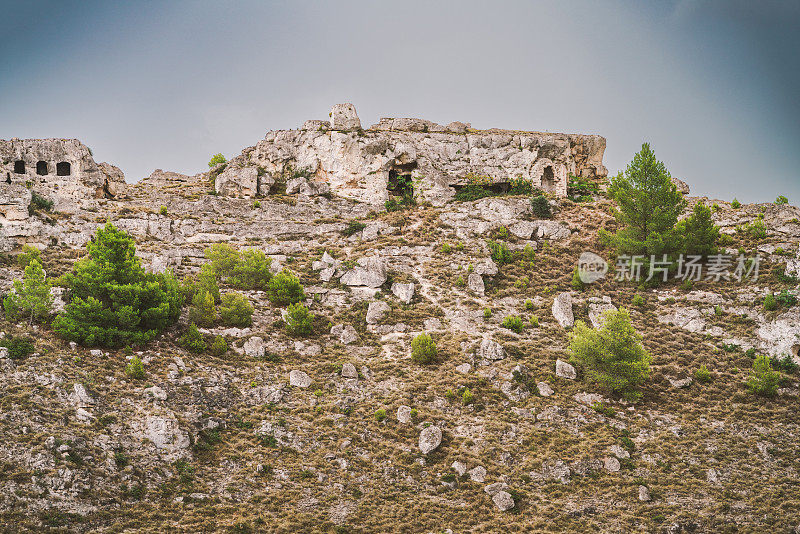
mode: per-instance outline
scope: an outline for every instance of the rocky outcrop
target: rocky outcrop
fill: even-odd
[[[306,121],[302,129],[270,131],[256,146],[246,149],[240,157],[243,168],[257,169],[270,180],[287,181],[300,177],[307,180],[309,192],[325,191],[324,183],[334,194],[380,206],[393,195],[402,195],[404,188],[413,188],[414,195],[439,205],[453,197],[457,189],[467,184],[474,177],[480,177],[484,187],[504,187],[513,179],[523,178],[546,191],[562,196],[566,195],[568,178],[571,174],[593,179],[604,178],[608,173],[602,162],[606,142],[604,138],[594,135],[561,134],[502,130],[472,130],[467,124],[454,122],[444,126],[420,119],[384,118],[377,124],[363,131],[353,104],[338,104],[331,110],[330,121]],[[217,176],[217,191],[238,190],[230,183],[243,180],[246,174],[241,169]],[[258,192],[249,173],[244,188]]]

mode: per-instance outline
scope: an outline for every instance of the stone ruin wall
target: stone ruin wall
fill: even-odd
[[[606,141],[602,136],[496,130],[473,130],[469,124],[454,122],[444,126],[421,119],[386,118],[364,130],[352,104],[341,104],[333,107],[330,121],[310,120],[301,129],[269,131],[263,140],[229,162],[216,181],[217,192],[224,195],[249,196],[268,193],[275,183],[299,170],[306,171],[308,179],[298,184],[289,184],[290,189],[309,194],[328,192],[367,203],[381,205],[390,198],[397,176],[411,176],[419,195],[436,205],[444,204],[454,196],[458,188],[466,184],[470,175],[489,177],[492,186],[503,188],[511,179],[522,178],[547,192],[560,196],[566,196],[569,174],[599,181],[608,174],[602,162]]]
[[[16,139],[0,140],[0,242],[6,242],[9,237],[22,238],[38,234],[41,222],[30,220],[28,210],[33,192],[53,202],[55,211],[72,213],[83,200],[97,198],[112,198],[122,192],[125,186],[124,175],[120,169],[107,163],[96,163],[88,147],[75,139]]]

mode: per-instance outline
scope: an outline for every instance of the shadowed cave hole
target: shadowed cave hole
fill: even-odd
[[[16,160],[14,164],[14,173],[17,174],[25,174],[25,162],[22,160]]]
[[[71,164],[68,162],[59,162],[56,166],[57,176],[67,176],[71,175]]]
[[[553,167],[548,165],[544,169],[542,176],[541,183],[541,189],[546,192],[551,193],[555,192],[555,177]]]
[[[48,165],[46,161],[38,161],[36,165],[36,171],[38,175],[47,175],[48,173]]]
[[[389,176],[387,188],[391,196],[399,196],[405,198],[413,198],[414,192],[411,172],[417,168],[417,162],[410,162],[412,163],[398,165],[389,171]]]

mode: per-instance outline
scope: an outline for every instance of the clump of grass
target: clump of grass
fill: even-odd
[[[524,323],[520,317],[515,315],[511,315],[506,317],[505,317],[501,324],[501,326],[514,332],[519,333],[523,331],[524,327]]]

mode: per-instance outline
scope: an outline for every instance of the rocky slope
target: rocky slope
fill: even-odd
[[[96,228],[108,218],[137,237],[139,254],[150,268],[191,275],[204,261],[203,248],[216,241],[265,250],[279,267],[296,272],[306,286],[307,304],[318,317],[312,337],[289,338],[282,325],[282,312],[257,291],[246,293],[256,309],[252,328],[209,329],[226,337],[233,349],[223,357],[189,354],[176,343],[186,318],[154,342],[133,351],[88,350],[59,340],[46,326],[33,326],[37,353],[23,360],[0,359],[0,528],[6,532],[431,532],[602,531],[609,532],[792,531],[800,524],[798,376],[791,374],[776,398],[765,400],[747,393],[743,383],[753,362],[745,349],[797,355],[800,307],[765,312],[761,303],[766,293],[797,287],[772,273],[775,266],[797,275],[800,210],[791,206],[717,204],[713,216],[729,236],[726,248],[762,253],[761,276],[757,282],[702,281],[687,290],[672,282],[656,290],[639,290],[610,276],[577,292],[570,285],[573,267],[584,249],[609,257],[596,241],[599,228],[614,229],[611,203],[603,197],[581,204],[559,198],[553,220],[535,220],[526,197],[501,197],[389,212],[333,195],[278,194],[254,200],[215,196],[209,175],[191,177],[159,171],[115,199],[85,199],[73,212],[32,215],[43,230],[37,237],[50,277],[66,272]],[[627,306],[653,357],[653,375],[640,402],[629,404],[592,386],[567,360],[567,335],[573,320],[596,321],[601,310]],[[423,330],[433,335],[440,352],[434,363],[421,366],[410,361],[410,340]],[[498,266],[489,257],[486,238],[502,239],[521,254],[512,264]],[[134,354],[144,361],[145,380],[128,379],[123,368]],[[763,212],[768,236],[759,239],[738,229],[756,219]],[[520,335],[500,326],[503,318],[514,313],[527,323]],[[21,272],[9,258],[1,272],[5,290]],[[691,379],[701,364],[712,372],[709,384]],[[3,321],[2,331],[19,335],[29,329]],[[365,224],[349,237],[342,234],[352,220]],[[463,403],[464,387],[472,392],[472,403]]]

